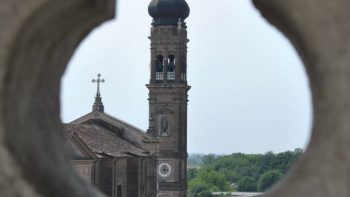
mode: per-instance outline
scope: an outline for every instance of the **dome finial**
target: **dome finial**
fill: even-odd
[[[154,20],[155,21],[151,24],[154,26],[164,25],[168,25],[177,26],[178,18],[181,18],[182,22],[189,16],[190,10],[188,5],[186,1],[184,0],[152,0],[149,5],[148,10],[148,11],[150,15]]]

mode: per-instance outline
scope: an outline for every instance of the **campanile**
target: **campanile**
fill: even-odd
[[[187,107],[188,97],[187,93],[190,88],[187,83],[187,45],[188,41],[187,34],[187,27],[185,21],[190,12],[189,7],[185,0],[152,0],[148,8],[149,14],[153,19],[150,38],[151,42],[150,82],[146,85],[149,90],[149,127],[147,133],[159,139],[160,141],[156,153],[157,163],[158,197],[182,197],[186,196],[186,180],[187,158]]]

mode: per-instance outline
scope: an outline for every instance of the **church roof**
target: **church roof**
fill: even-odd
[[[151,136],[141,129],[140,129],[135,126],[117,118],[111,116],[105,113],[102,113],[97,111],[93,111],[71,122],[71,124],[94,124],[113,132],[123,139],[136,146],[141,147],[146,143],[144,142],[152,142],[157,139],[155,139]]]
[[[110,156],[111,157],[120,157],[141,156],[147,156],[147,151],[134,145],[123,139],[114,133],[103,128],[98,125],[92,124],[64,124],[64,132],[66,140],[68,140],[70,136],[76,136],[98,157]]]

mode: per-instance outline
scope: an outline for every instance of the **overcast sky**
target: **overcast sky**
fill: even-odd
[[[311,98],[307,79],[302,63],[288,40],[279,32],[265,21],[248,0],[187,0],[192,12],[187,20],[189,41],[188,48],[188,82],[192,87],[189,93],[188,118],[188,153],[231,153],[235,152],[254,153],[263,153],[269,151],[279,152],[293,149],[298,147],[306,148],[309,138],[312,118]],[[145,86],[149,79],[150,43],[148,39],[151,19],[147,12],[148,0],[119,0],[116,19],[106,23],[96,29],[83,41],[70,62],[63,78],[61,99],[62,107],[61,117],[64,122],[69,122],[91,111],[97,87],[90,81],[100,72],[106,81],[100,88],[106,113],[128,122],[144,130],[148,128],[148,92]]]

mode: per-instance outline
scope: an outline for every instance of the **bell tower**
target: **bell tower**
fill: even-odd
[[[187,83],[186,77],[187,73],[187,35],[187,28],[185,20],[189,15],[189,7],[185,0],[152,0],[149,5],[148,10],[153,19],[150,38],[151,44],[150,80],[146,87],[149,89],[149,127],[147,133],[159,139],[160,142],[156,151],[157,165],[158,197],[186,197],[186,191],[187,148],[187,107],[188,97],[187,93],[190,88]]]

